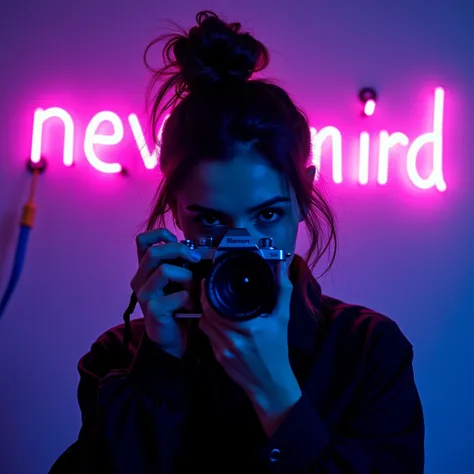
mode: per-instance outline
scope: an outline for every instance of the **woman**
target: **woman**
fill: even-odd
[[[153,99],[152,123],[154,131],[164,110],[173,109],[163,131],[160,164],[163,176],[146,232],[137,237],[139,266],[130,284],[145,316],[114,328],[102,335],[79,363],[80,379],[78,396],[83,422],[77,441],[55,462],[50,474],[95,473],[166,474],[171,473],[212,472],[405,474],[424,472],[424,420],[412,368],[413,348],[392,320],[373,311],[322,295],[310,271],[335,242],[334,219],[327,203],[314,184],[315,168],[307,165],[310,158],[310,133],[307,120],[282,88],[262,80],[249,80],[252,74],[267,67],[269,56],[264,45],[240,30],[240,24],[227,24],[210,12],[200,12],[191,31],[169,37],[164,52],[165,66],[154,74],[150,92],[161,78],[169,77]],[[278,293],[271,313],[243,321],[227,320],[209,303],[203,280],[200,295],[203,317],[192,320],[174,317],[179,310],[196,304],[189,292],[196,275],[181,262],[199,262],[201,255],[164,228],[167,211],[186,238],[194,240],[226,229],[245,228],[255,240],[271,237],[275,247],[287,255],[275,269]],[[308,259],[293,255],[299,223],[304,223],[309,233]],[[164,97],[174,91],[172,99],[164,104]],[[183,285],[170,292],[170,283]]]

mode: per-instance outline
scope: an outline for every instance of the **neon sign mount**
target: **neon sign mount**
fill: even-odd
[[[408,147],[406,155],[406,173],[411,183],[416,187],[423,190],[435,188],[439,191],[445,191],[447,186],[443,176],[443,122],[445,90],[438,86],[434,91],[434,101],[432,131],[420,135],[411,142],[406,134],[400,131],[390,132],[383,130],[378,133],[379,143],[377,162],[377,181],[379,185],[387,184],[390,153],[391,149],[397,146]],[[95,146],[113,146],[118,144],[124,139],[124,124],[118,115],[111,111],[102,111],[95,114],[86,127],[84,141],[84,154],[91,166],[101,173],[120,173],[124,171],[123,166],[118,162],[104,162],[96,153]],[[52,119],[60,120],[64,128],[63,164],[68,167],[74,164],[73,150],[74,146],[74,120],[65,109],[58,107],[38,108],[34,111],[31,150],[31,160],[34,164],[39,162],[43,153],[43,130],[45,122]],[[318,130],[311,126],[312,152],[313,162],[317,169],[321,169],[322,146],[330,143],[332,148],[332,180],[338,184],[343,182],[342,132],[337,128],[332,126],[326,126]],[[160,152],[159,145],[150,151],[137,115],[133,113],[128,115],[128,121],[144,165],[146,169],[151,170],[157,166]],[[363,185],[369,182],[369,152],[371,136],[367,131],[361,131],[359,139],[358,182]],[[417,164],[420,151],[427,145],[432,145],[431,170],[428,176],[422,177],[419,172]],[[113,133],[107,135],[98,133],[98,129],[104,122],[112,125]],[[166,118],[160,128],[158,138],[160,138]]]

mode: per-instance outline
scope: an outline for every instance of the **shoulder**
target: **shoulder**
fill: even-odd
[[[137,351],[145,330],[144,321],[142,318],[132,320],[130,324],[131,334],[131,340],[129,346],[125,347],[124,343],[125,325],[122,323],[107,330],[98,337],[92,344],[90,350],[79,360],[79,368],[80,372],[91,371],[99,377],[103,377],[111,370],[128,368],[134,356]]]
[[[378,357],[389,358],[396,358],[404,354],[409,356],[413,350],[413,346],[393,319],[372,309],[356,304],[349,304],[332,297],[323,295],[321,299],[323,311],[323,323],[325,339],[329,339],[342,351],[373,359]]]

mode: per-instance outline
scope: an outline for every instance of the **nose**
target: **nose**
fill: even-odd
[[[232,220],[232,224],[231,228],[236,229],[245,229],[251,236],[254,239],[258,242],[259,239],[263,237],[268,237],[263,234],[256,228],[254,223],[252,219],[243,217],[245,218],[235,218]]]
[[[233,219],[229,221],[224,224],[217,225],[211,228],[208,236],[215,237],[221,236],[231,229],[244,229],[248,231],[252,236],[256,237],[260,237],[260,233],[256,231],[255,227],[252,221],[248,219],[243,218],[241,219]]]
[[[237,228],[246,229],[250,232],[251,232],[251,229],[249,227],[250,222],[248,220],[240,218],[236,219],[233,219],[232,222],[232,228],[237,229]]]
[[[263,236],[255,230],[253,223],[247,219],[238,219],[221,225],[217,225],[213,227],[208,231],[206,235],[216,240],[220,241],[229,230],[234,229],[245,229],[250,234],[252,238],[257,239],[257,240]]]

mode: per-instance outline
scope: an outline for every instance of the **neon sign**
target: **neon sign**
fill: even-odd
[[[378,133],[377,180],[378,184],[383,185],[387,183],[390,154],[391,149],[397,146],[408,147],[406,155],[406,173],[412,184],[421,190],[435,188],[439,191],[445,191],[447,186],[443,176],[443,122],[445,93],[443,88],[439,87],[434,90],[434,101],[432,131],[420,135],[410,142],[409,137],[403,132],[382,130]],[[113,111],[102,111],[95,114],[88,124],[85,133],[83,148],[86,159],[98,171],[104,173],[120,173],[124,170],[120,162],[105,162],[96,154],[95,145],[112,146],[119,144],[124,139],[124,125],[120,117]],[[39,108],[35,110],[33,120],[31,159],[35,163],[39,161],[42,154],[44,125],[48,120],[57,119],[61,121],[64,127],[63,164],[67,166],[73,165],[74,129],[74,120],[64,108],[52,107],[46,109]],[[311,126],[312,152],[313,162],[317,169],[321,169],[322,146],[331,144],[332,152],[332,178],[335,183],[343,183],[343,175],[342,132],[334,126],[326,126],[318,130]],[[150,151],[145,139],[142,127],[136,113],[128,115],[128,123],[146,169],[151,170],[157,166],[160,152],[159,146]],[[363,185],[369,182],[369,154],[371,136],[367,131],[361,131],[359,138],[358,182]],[[418,168],[418,159],[420,152],[426,145],[431,145],[431,170],[427,177],[421,177]],[[112,125],[113,133],[107,135],[98,133],[99,127],[105,123]],[[165,118],[159,131],[160,139],[166,118]]]

